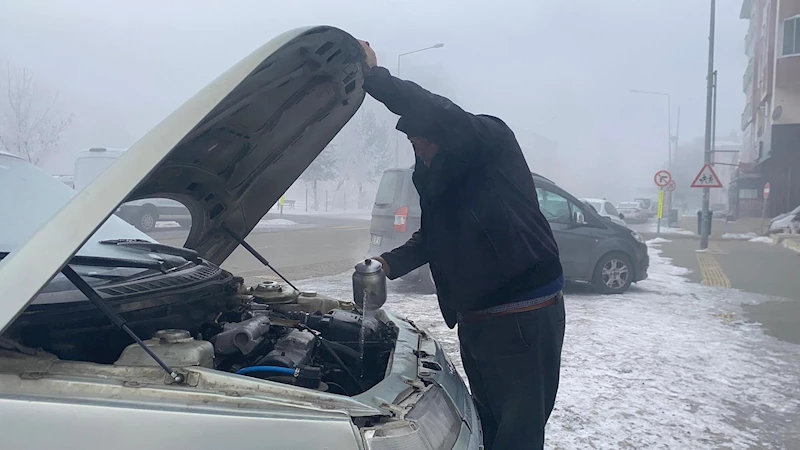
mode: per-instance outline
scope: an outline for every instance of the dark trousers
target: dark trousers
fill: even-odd
[[[471,390],[482,424],[486,450],[510,450],[543,449],[546,423],[554,407],[559,381],[561,354],[565,330],[565,313],[563,297],[553,304],[533,311],[498,316],[461,323],[458,328],[463,365],[469,380]]]

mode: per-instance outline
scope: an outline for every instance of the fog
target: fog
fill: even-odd
[[[224,2],[198,1],[9,0],[0,4],[0,61],[32,71],[41,95],[58,95],[55,110],[59,115],[73,115],[71,126],[63,133],[57,147],[39,164],[51,173],[70,173],[76,152],[94,146],[126,148],[190,96],[251,51],[282,32],[300,26],[323,24],[334,25],[370,42],[381,64],[396,73],[398,54],[442,43],[443,47],[402,57],[401,76],[452,99],[468,111],[495,115],[509,122],[523,144],[531,169],[551,178],[578,196],[606,197],[619,202],[652,188],[652,173],[667,165],[667,97],[631,93],[631,89],[670,93],[674,126],[677,106],[681,107],[680,140],[688,142],[704,133],[709,2],[697,0],[658,0],[484,1],[463,0],[349,1],[329,2],[308,0],[293,2],[231,0]],[[722,134],[738,131],[744,99],[741,80],[747,61],[743,46],[748,22],[739,19],[741,1],[718,1],[716,65],[719,75],[717,130]],[[374,102],[365,104],[387,130],[388,144],[394,154],[395,118]],[[404,137],[400,137],[400,166],[410,165],[414,158]],[[535,148],[536,135],[557,145]]]

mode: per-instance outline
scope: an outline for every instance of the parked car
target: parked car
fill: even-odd
[[[646,279],[649,262],[646,245],[640,235],[623,226],[601,217],[594,208],[577,199],[543,176],[532,173],[536,187],[541,209],[549,223],[559,247],[560,256],[566,279],[571,281],[588,282],[599,292],[612,294],[625,292],[632,283]],[[419,199],[411,179],[413,168],[386,170],[381,180],[372,213],[370,254],[380,254],[405,243],[420,226]],[[406,277],[411,280],[420,282],[420,287],[430,292],[436,292],[426,265]]]
[[[220,268],[272,205],[301,174],[360,107],[365,95],[362,87],[364,54],[357,39],[333,27],[311,27],[284,33],[242,60],[173,112],[81,191],[74,191],[23,160],[6,153],[0,154],[0,188],[21,194],[3,197],[9,220],[1,221],[3,262],[0,266],[0,400],[4,448],[132,449],[136,448],[253,449],[276,448],[341,450],[391,448],[478,449],[482,443],[481,425],[467,388],[437,341],[415,324],[382,307],[365,316],[350,300],[338,300],[315,292],[301,293],[287,285],[268,282],[249,287],[241,277]],[[119,204],[153,195],[167,195],[185,204],[194,216],[185,249],[162,245],[112,214]]]
[[[170,221],[177,222],[181,227],[189,228],[191,224],[191,216],[187,208],[179,202],[165,198],[147,198],[122,204],[115,213],[129,223],[146,232],[153,231],[156,227],[157,223]],[[74,188],[80,190],[89,184],[123,154],[125,150],[121,149],[112,149],[101,147],[95,147],[79,152],[75,162]]]
[[[612,203],[604,199],[582,198],[581,201],[590,206],[601,216],[608,219],[617,224],[623,226],[628,226],[624,220],[624,214],[618,212]]]
[[[790,233],[795,234],[800,233],[800,205],[792,210],[786,213],[777,216],[770,221],[768,228],[768,234],[781,233]]]
[[[648,216],[653,217],[657,215],[657,203],[648,198],[635,198],[634,201],[639,202],[642,206],[642,207],[648,211]]]
[[[639,202],[623,202],[618,204],[616,208],[620,213],[624,215],[626,222],[631,223],[645,223],[648,221],[650,214],[647,208]]]

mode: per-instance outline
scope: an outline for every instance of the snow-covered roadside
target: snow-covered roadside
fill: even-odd
[[[360,220],[371,220],[371,209],[367,210],[340,210],[318,211],[310,210],[306,212],[303,206],[293,208],[284,208],[283,212],[285,215],[298,216],[320,216],[336,218],[346,218]],[[269,213],[278,213],[280,209],[274,208]]]
[[[649,222],[644,224],[628,224],[629,228],[640,233],[654,234],[658,233],[662,235],[673,235],[696,236],[695,232],[675,227],[670,228],[663,223],[659,230],[657,222]]]
[[[800,421],[800,352],[798,348],[765,335],[758,326],[742,321],[740,305],[756,303],[757,298],[734,290],[713,288],[690,283],[683,277],[689,270],[671,265],[671,261],[661,255],[660,240],[649,241],[651,262],[649,278],[623,295],[608,296],[566,291],[567,329],[562,362],[562,380],[555,411],[548,426],[548,448],[782,448],[799,438],[796,424]],[[439,314],[435,296],[414,294],[409,285],[391,284],[391,293],[386,307],[413,320],[438,338],[460,369],[457,333],[445,326]],[[337,276],[299,282],[299,286],[347,298],[351,296],[350,273]]]
[[[280,228],[284,228],[293,227],[299,225],[295,222],[290,220],[284,219],[263,219],[257,223],[255,229],[259,230]]]

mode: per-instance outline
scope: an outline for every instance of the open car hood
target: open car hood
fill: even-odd
[[[0,262],[0,326],[5,329],[114,211],[124,202],[149,197],[171,198],[184,204],[192,214],[192,226],[186,244],[214,263],[221,264],[239,244],[236,238],[244,238],[357,111],[364,98],[362,64],[365,57],[358,41],[344,31],[331,27],[322,26],[297,29],[281,34],[239,62],[195,95],[143,137],[39,229],[29,241]]]

